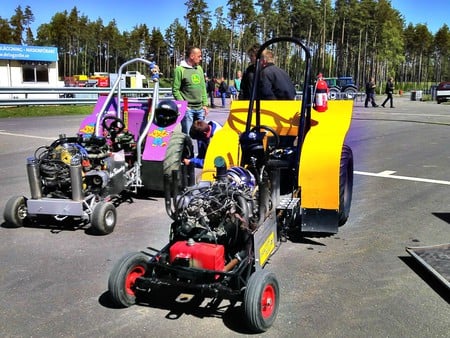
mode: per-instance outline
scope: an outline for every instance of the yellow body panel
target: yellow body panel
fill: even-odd
[[[301,151],[299,183],[301,190],[301,204],[302,208],[338,210],[339,206],[339,173],[341,152],[345,137],[350,126],[353,104],[352,100],[346,101],[330,101],[326,112],[321,113],[311,110],[311,127],[307,134]],[[233,101],[228,119],[222,129],[215,134],[211,141],[205,159],[201,180],[213,181],[216,170],[214,166],[214,159],[218,156],[224,157],[228,167],[239,165],[240,159],[239,135],[245,130],[249,101]],[[261,101],[261,107],[260,124],[268,126],[275,130],[280,136],[297,136],[300,116],[301,101]],[[253,114],[252,125],[255,125],[255,114]]]
[[[332,101],[328,102],[328,111],[321,113],[312,110],[311,117],[311,128],[307,134],[302,148],[300,164],[299,184],[301,188],[301,208],[339,210],[339,180],[340,160],[345,137],[350,126],[352,114],[353,101],[349,100],[344,101]]]
[[[206,154],[202,176],[202,180],[212,181],[216,170],[214,166],[214,159],[218,156],[224,157],[228,167],[240,165],[240,155],[239,136],[245,129],[247,118],[249,101],[236,101],[232,101],[230,112],[227,120],[222,129],[217,132],[211,140]],[[275,130],[280,135],[291,135],[296,136],[298,132],[299,118],[299,113],[301,105],[301,101],[261,101],[261,105],[260,124],[268,126]],[[253,113],[252,126],[255,126],[255,115]]]

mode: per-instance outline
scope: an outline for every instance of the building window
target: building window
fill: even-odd
[[[22,65],[23,81],[24,82],[44,82],[48,83],[49,81],[49,73],[48,66],[47,64],[37,63],[33,63],[35,62],[29,63],[27,62]]]

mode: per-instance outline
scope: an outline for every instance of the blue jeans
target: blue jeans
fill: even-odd
[[[195,120],[204,120],[205,118],[205,112],[203,108],[199,109],[193,109],[187,108],[186,113],[184,117],[181,122],[182,132],[188,135],[192,125]]]
[[[224,93],[221,93],[221,97],[222,107],[225,107],[226,99],[226,92],[222,92]]]

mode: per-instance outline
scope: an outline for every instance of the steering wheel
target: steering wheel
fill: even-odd
[[[280,143],[280,138],[276,131],[270,127],[263,125],[258,126],[260,127],[254,127],[249,131],[253,132],[257,132],[261,130],[264,130],[270,132],[273,136],[275,140],[275,144],[268,146],[268,149],[267,149],[269,152],[274,149],[278,147]]]
[[[107,116],[102,120],[102,125],[103,129],[108,131],[108,133],[112,136],[114,136],[122,132],[125,128],[125,124],[123,120],[115,116]],[[109,120],[113,121],[108,124],[107,121],[109,121]]]

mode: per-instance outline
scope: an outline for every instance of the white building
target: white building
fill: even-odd
[[[56,87],[61,85],[58,82],[58,51],[56,47],[33,46],[29,46],[5,44],[0,44],[0,87]]]

